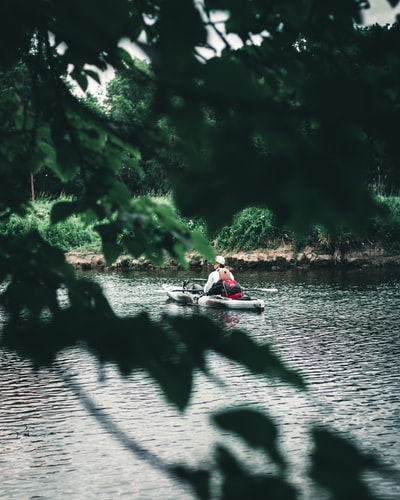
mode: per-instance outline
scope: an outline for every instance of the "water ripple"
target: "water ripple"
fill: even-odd
[[[377,453],[387,463],[399,471],[400,455],[400,278],[382,273],[321,273],[245,274],[241,281],[253,287],[277,287],[279,292],[266,297],[266,311],[261,314],[215,311],[206,311],[210,316],[230,327],[243,327],[258,341],[269,342],[276,353],[305,376],[311,386],[308,393],[299,392],[277,381],[266,381],[215,355],[209,355],[208,362],[214,381],[198,373],[190,407],[182,414],[166,403],[159,389],[141,372],[123,380],[112,366],[100,367],[94,358],[78,349],[69,349],[60,354],[55,367],[33,372],[28,362],[7,351],[0,351],[0,478],[3,494],[9,499],[38,497],[49,498],[95,498],[100,500],[124,496],[143,499],[184,500],[192,498],[191,494],[160,470],[156,464],[178,462],[194,465],[209,463],[212,450],[221,437],[210,423],[210,414],[232,405],[250,405],[266,411],[276,419],[282,437],[281,448],[290,463],[290,480],[303,491],[304,500],[323,500],[323,494],[312,490],[306,479],[304,460],[310,451],[309,428],[316,422],[330,426],[359,444],[363,449]],[[178,277],[171,274],[153,276],[141,273],[88,275],[102,284],[110,301],[119,315],[130,315],[145,310],[159,319],[165,311],[175,314],[192,314],[192,309],[183,307],[172,308],[160,291],[163,281]],[[368,479],[386,499],[400,498],[400,482],[369,475]],[[273,466],[256,454],[252,458],[240,442],[224,434],[223,438],[242,459],[250,461],[254,469]],[[120,432],[131,446],[122,446],[118,438]],[[146,461],[140,450],[148,457],[157,457]]]

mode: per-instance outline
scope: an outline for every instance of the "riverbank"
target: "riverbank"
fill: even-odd
[[[400,255],[389,255],[379,246],[370,245],[359,248],[344,250],[335,249],[331,252],[323,248],[319,249],[308,246],[301,249],[295,249],[292,244],[284,244],[277,248],[260,250],[249,252],[224,253],[228,265],[235,270],[267,270],[276,271],[293,268],[303,269],[314,268],[340,267],[357,268],[400,266]],[[67,260],[76,270],[138,270],[143,271],[159,269],[179,269],[182,267],[170,261],[159,267],[144,259],[134,259],[128,255],[122,256],[111,266],[107,266],[103,256],[94,252],[68,252],[66,256]],[[198,270],[210,267],[209,263],[195,254],[188,254],[189,269]]]

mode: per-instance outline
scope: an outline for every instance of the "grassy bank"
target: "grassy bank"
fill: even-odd
[[[388,255],[400,254],[400,196],[390,196],[376,195],[376,199],[381,209],[382,214],[368,221],[363,231],[357,234],[344,227],[337,227],[335,234],[330,234],[323,226],[315,225],[310,233],[301,237],[296,237],[289,228],[279,227],[275,224],[273,215],[267,209],[249,208],[242,211],[235,216],[231,225],[223,228],[212,238],[217,248],[226,251],[252,251],[262,249],[273,249],[285,244],[291,243],[296,247],[309,246],[321,250],[332,252],[336,249],[345,250],[360,248],[366,245],[378,245],[383,248]]]
[[[14,214],[5,222],[0,220],[0,234],[7,235],[19,235],[36,229],[48,243],[66,252],[74,250],[92,252],[101,252],[101,242],[100,237],[91,224],[87,224],[82,218],[76,215],[70,217],[66,220],[54,225],[50,223],[50,215],[52,207],[55,202],[50,200],[42,199],[34,202],[24,218]]]
[[[245,251],[250,252],[255,250],[276,248],[285,243],[293,243],[299,246],[308,245],[312,247],[332,251],[336,248],[349,249],[373,244],[380,245],[389,255],[400,254],[400,196],[387,196],[377,195],[377,199],[387,215],[373,219],[369,223],[363,235],[355,235],[344,228],[340,229],[334,237],[320,226],[315,226],[312,232],[301,240],[295,238],[293,234],[286,228],[278,227],[275,223],[272,215],[267,209],[253,208],[248,208],[235,215],[231,225],[223,227],[216,234],[208,234],[205,223],[200,220],[185,220],[189,228],[202,231],[214,245],[217,251]],[[101,240],[93,225],[76,215],[54,225],[50,224],[50,214],[54,201],[43,199],[35,201],[25,217],[14,215],[6,222],[0,222],[0,234],[9,235],[17,235],[35,229],[52,245],[66,252],[76,251],[85,252],[101,252]],[[172,204],[170,198],[162,198],[162,202]]]

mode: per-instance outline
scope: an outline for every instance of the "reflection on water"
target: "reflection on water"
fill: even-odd
[[[164,403],[161,393],[142,373],[136,373],[128,379],[122,379],[112,365],[100,369],[95,359],[75,348],[61,353],[52,368],[33,372],[28,362],[7,351],[0,351],[0,466],[1,496],[12,499],[39,497],[46,498],[92,498],[189,499],[192,494],[161,471],[164,463],[208,464],[216,440],[220,439],[209,421],[210,413],[231,405],[252,404],[272,414],[280,425],[283,449],[291,464],[290,477],[294,484],[303,491],[305,499],[323,499],[323,494],[311,490],[305,478],[304,459],[310,451],[307,435],[310,425],[319,422],[330,426],[357,442],[362,448],[375,453],[400,474],[400,330],[399,325],[400,281],[398,273],[362,271],[327,273],[303,272],[242,274],[239,282],[248,287],[277,287],[278,293],[265,294],[266,308],[263,313],[213,310],[201,311],[231,328],[242,327],[259,341],[268,341],[289,365],[299,369],[310,383],[310,394],[300,393],[281,384],[257,380],[233,364],[211,355],[208,363],[214,379],[197,376],[191,405],[183,415]],[[89,274],[89,278],[100,282],[117,313],[122,316],[146,311],[158,320],[164,314],[198,314],[195,308],[169,303],[161,290],[164,282],[182,283],[181,273],[136,274]],[[386,479],[371,477],[371,481],[386,499],[400,498],[399,477]],[[247,457],[246,450],[239,442],[232,444],[239,456]],[[252,467],[261,467],[261,460],[256,455]]]

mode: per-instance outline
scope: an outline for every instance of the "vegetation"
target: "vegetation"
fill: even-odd
[[[377,195],[377,202],[382,206],[387,216],[372,218],[365,234],[361,235],[347,231],[343,228],[333,235],[328,233],[322,226],[316,225],[309,234],[303,237],[296,236],[289,228],[277,226],[272,213],[268,209],[248,207],[234,216],[231,224],[222,227],[213,233],[208,232],[205,221],[198,219],[183,219],[177,212],[172,199],[168,196],[152,197],[155,203],[169,206],[179,220],[190,230],[195,230],[211,241],[216,252],[254,251],[262,249],[275,248],[284,243],[291,243],[296,246],[306,245],[331,251],[338,247],[345,249],[361,247],[366,244],[376,244],[385,249],[388,254],[398,254],[400,250],[400,197]],[[6,221],[0,221],[0,234],[13,237],[36,230],[47,243],[66,252],[74,251],[101,252],[101,239],[94,223],[90,221],[85,222],[82,218],[75,214],[56,224],[51,223],[52,206],[60,201],[69,201],[65,197],[57,200],[37,199],[24,216],[14,214]],[[129,253],[129,249],[125,247],[124,252]],[[123,241],[122,234],[119,241]]]
[[[74,250],[79,250],[101,252],[101,243],[100,236],[94,230],[92,225],[85,224],[79,216],[73,215],[67,219],[55,225],[51,224],[50,215],[54,201],[46,200],[37,200],[30,208],[24,217],[14,214],[6,221],[0,222],[0,234],[6,237],[15,237],[35,231],[48,243],[52,246],[66,252]]]
[[[279,228],[284,225],[302,236],[316,227],[334,236],[340,228],[365,234],[373,217],[383,234],[397,239],[398,230],[369,187],[378,182],[387,192],[400,188],[398,134],[400,119],[398,38],[400,26],[360,28],[365,1],[325,2],[290,0],[283,2],[206,0],[203,4],[188,2],[97,0],[58,2],[33,0],[3,1],[0,5],[0,135],[0,219],[5,228],[18,223],[14,217],[29,214],[30,180],[49,174],[75,197],[54,204],[50,217],[52,226],[79,216],[96,227],[107,262],[112,262],[127,248],[134,258],[145,254],[157,264],[167,255],[184,265],[187,250],[194,248],[211,260],[215,255],[200,230],[191,230],[185,220],[205,221],[212,235],[235,217],[242,228],[247,221],[265,237],[270,235],[270,224],[259,225],[267,208]],[[132,318],[117,318],[98,286],[77,277],[64,258],[63,248],[37,231],[13,231],[0,235],[0,282],[5,282],[0,301],[6,318],[0,344],[30,358],[36,366],[52,363],[58,351],[79,342],[105,363],[115,363],[123,375],[144,369],[162,389],[168,401],[183,411],[189,402],[195,372],[207,373],[207,356],[213,352],[241,365],[253,373],[280,380],[302,391],[307,383],[275,357],[267,345],[259,345],[241,330],[225,331],[205,318],[170,317],[156,324],[145,314]],[[209,469],[194,470],[185,466],[165,465],[165,472],[190,485],[198,498],[296,498],[297,493],[286,477],[287,465],[277,450],[277,424],[267,415],[250,409],[228,411],[213,417],[216,426],[224,432],[235,432],[252,448],[260,447],[275,466],[259,475],[251,474],[228,449],[220,446]],[[375,498],[364,482],[364,471],[382,470],[378,460],[365,455],[330,430],[311,429],[313,450],[309,465],[310,479],[328,491],[330,499]],[[110,86],[106,106],[77,96],[71,81],[83,90],[110,65],[125,78]],[[170,207],[146,196],[131,197],[148,186],[139,184],[146,173],[156,193],[171,188],[175,205],[185,219],[181,220]],[[147,53],[150,67],[136,63],[118,43],[124,37],[133,41]],[[61,287],[68,291],[69,305],[62,308],[57,294]],[[219,55],[208,39],[209,34],[224,47]],[[214,19],[217,10],[225,16],[224,28]],[[221,479],[219,491],[211,491],[215,474]],[[240,48],[229,45],[232,33],[241,41]],[[256,219],[251,219],[248,207],[256,207]]]

